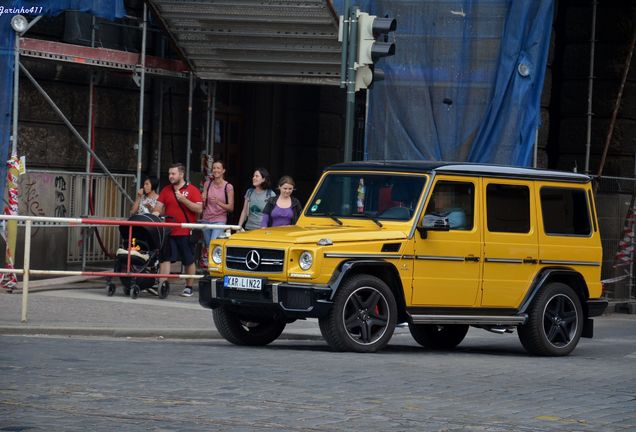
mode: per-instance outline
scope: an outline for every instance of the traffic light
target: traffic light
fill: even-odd
[[[374,82],[382,80],[384,76],[383,70],[375,68],[375,64],[380,58],[391,56],[395,54],[395,43],[389,41],[389,33],[395,31],[397,23],[395,19],[386,17],[382,18],[363,12],[358,12],[358,24],[357,45],[358,49],[355,67],[355,91],[371,87]]]

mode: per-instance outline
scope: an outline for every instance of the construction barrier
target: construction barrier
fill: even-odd
[[[117,277],[173,279],[199,279],[205,277],[202,275],[174,274],[136,273],[130,272],[131,264],[132,227],[139,226],[156,226],[164,228],[184,228],[194,230],[211,229],[240,230],[241,226],[229,225],[194,223],[152,222],[107,219],[83,218],[45,217],[30,216],[0,215],[0,221],[14,221],[23,222],[25,227],[23,268],[0,268],[0,274],[23,275],[21,322],[26,323],[27,317],[29,282],[30,275],[67,276],[94,276]],[[126,272],[113,272],[75,271],[30,269],[31,241],[31,230],[34,222],[39,223],[50,223],[42,227],[53,227],[62,225],[78,227],[112,225],[129,227],[128,246],[128,260]]]

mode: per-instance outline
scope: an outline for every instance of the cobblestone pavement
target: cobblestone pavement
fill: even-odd
[[[332,353],[322,341],[278,341],[264,348],[235,347],[221,340],[189,340],[58,337],[0,336],[0,431],[105,431],[284,430],[321,430],[518,431],[636,431],[636,319],[632,316],[614,315],[597,319],[596,338],[583,340],[571,356],[563,358],[543,358],[526,356],[515,335],[500,336],[473,329],[456,352],[431,352],[419,348],[402,328],[385,351],[375,354]]]

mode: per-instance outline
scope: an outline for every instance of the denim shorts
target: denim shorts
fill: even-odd
[[[207,249],[211,240],[218,238],[225,230],[223,229],[203,229],[203,235],[204,245]],[[211,224],[218,225],[226,225],[226,222],[211,222],[201,221],[201,223]]]

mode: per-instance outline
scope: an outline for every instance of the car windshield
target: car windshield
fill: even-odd
[[[368,173],[331,173],[325,177],[308,208],[304,216],[315,217],[348,218],[365,218],[373,220],[388,220],[405,221],[412,218],[426,180],[425,176]]]

